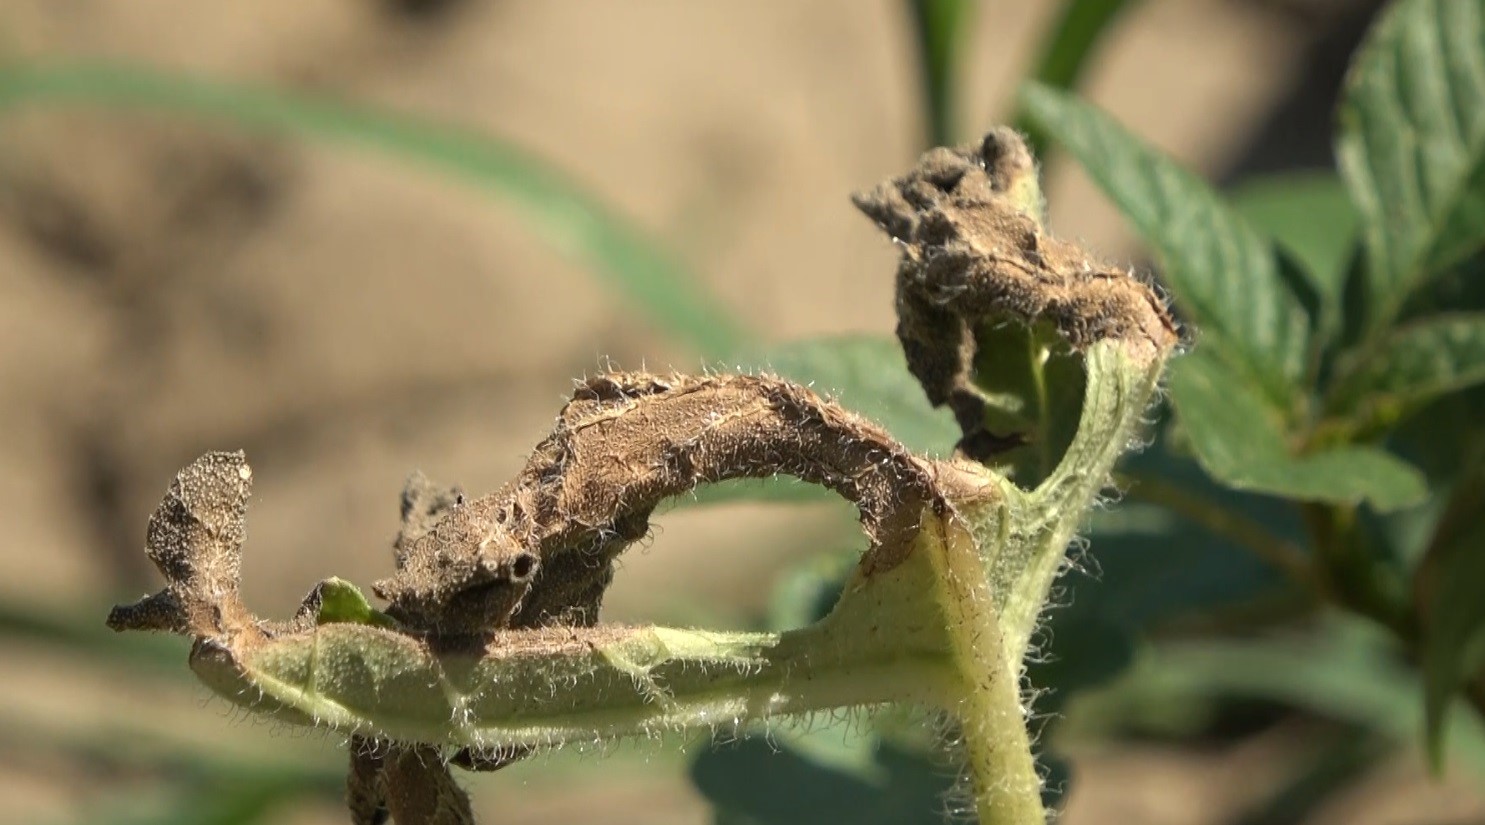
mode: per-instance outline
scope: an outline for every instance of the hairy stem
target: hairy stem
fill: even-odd
[[[963,666],[964,654],[947,628],[959,620],[955,599],[944,599],[939,577],[952,566],[972,568],[976,556],[965,530],[929,513],[906,561],[888,571],[858,572],[834,610],[814,625],[781,634],[725,633],[657,627],[564,627],[499,631],[482,650],[443,652],[412,636],[372,625],[340,622],[244,644],[198,643],[191,659],[198,676],[219,693],[254,710],[293,723],[319,722],[369,738],[496,751],[735,724],[830,708],[908,702],[958,711],[964,696],[975,694],[978,677]],[[1014,692],[1014,681],[998,674],[998,682]],[[1018,711],[1015,727],[1024,731]]]

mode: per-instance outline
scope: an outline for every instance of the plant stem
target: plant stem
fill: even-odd
[[[1230,539],[1248,549],[1319,600],[1331,601],[1328,582],[1314,567],[1309,553],[1299,545],[1274,534],[1258,522],[1155,476],[1139,475],[1120,475],[1119,484],[1127,488],[1132,498],[1163,507],[1218,535]]]
[[[1367,552],[1356,524],[1356,508],[1304,502],[1301,510],[1317,550],[1318,574],[1323,576],[1332,601],[1393,631],[1402,642],[1411,646],[1417,639],[1417,625],[1402,597],[1403,590],[1400,584],[1387,581],[1379,565]]]
[[[982,825],[1039,825],[1047,820],[1041,801],[1041,781],[1036,771],[1019,685],[1020,655],[1012,638],[1007,638],[984,577],[984,562],[968,537],[945,536],[944,552],[935,557],[938,594],[961,676],[967,683],[958,707],[950,708],[962,725],[966,764],[973,778],[978,818]]]

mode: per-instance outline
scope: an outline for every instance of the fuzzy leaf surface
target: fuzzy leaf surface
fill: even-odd
[[[1365,287],[1370,332],[1378,333],[1396,317],[1409,295],[1433,277],[1485,247],[1485,3],[1480,0],[1405,0],[1394,5],[1374,28],[1355,60],[1339,112],[1340,130],[1336,146],[1340,168],[1364,220],[1363,232],[1369,258]]]

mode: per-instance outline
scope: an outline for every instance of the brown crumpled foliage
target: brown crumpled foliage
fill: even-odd
[[[201,638],[225,639],[243,634],[258,636],[260,622],[247,611],[239,596],[241,547],[245,539],[245,514],[253,476],[241,451],[208,453],[177,474],[147,527],[146,554],[168,581],[165,589],[132,605],[114,607],[106,622],[112,629],[163,630]]]
[[[511,630],[594,625],[618,555],[648,532],[650,514],[662,501],[710,482],[785,474],[825,486],[856,504],[871,546],[859,562],[868,576],[903,562],[925,512],[945,516],[968,502],[982,503],[995,494],[979,474],[959,464],[917,458],[880,428],[798,385],[769,376],[698,376],[608,373],[583,381],[515,480],[477,500],[414,475],[402,496],[403,527],[394,545],[395,574],[374,586],[401,630],[437,650],[480,650]],[[978,146],[929,152],[913,172],[856,199],[904,247],[897,288],[899,332],[910,366],[934,404],[954,407],[970,443],[983,425],[971,378],[974,324],[990,316],[1051,322],[1074,348],[1109,338],[1125,340],[1135,354],[1163,355],[1176,341],[1175,327],[1156,294],[1129,274],[1092,262],[1077,248],[1048,237],[1022,206],[1036,190],[1030,157],[1014,132],[996,130]],[[319,615],[319,587],[289,623],[271,623],[250,615],[239,598],[239,562],[251,473],[241,452],[208,454],[180,472],[149,524],[147,553],[167,579],[165,590],[109,614],[110,628],[174,631],[194,637],[193,656],[235,654],[276,635],[312,631]],[[449,775],[448,761],[475,770],[493,770],[524,754],[462,752],[448,757],[426,744],[370,742],[353,736],[347,798],[355,823],[472,823],[469,801]]]
[[[871,545],[861,562],[867,572],[889,569],[904,560],[925,512],[948,515],[955,501],[982,499],[991,493],[961,468],[916,457],[880,428],[798,385],[769,376],[691,376],[612,372],[583,381],[519,476],[492,494],[473,500],[415,474],[402,495],[403,527],[394,545],[395,575],[375,585],[402,629],[438,650],[480,650],[511,629],[593,625],[618,554],[647,533],[649,516],[661,501],[714,481],[785,474],[825,486],[856,504]],[[242,453],[210,453],[180,472],[151,520],[146,552],[169,581],[165,589],[131,606],[116,607],[107,621],[115,629],[169,630],[195,637],[194,655],[237,654],[280,634],[312,631],[318,617],[321,587],[312,590],[292,622],[272,623],[251,616],[239,597],[239,563],[251,474]],[[473,770],[494,770],[524,756],[525,752],[444,754],[426,745],[352,739],[347,797],[355,822],[471,823],[469,801],[448,772],[448,762]]]
[[[976,346],[973,329],[981,322],[995,320],[1048,324],[1077,350],[1109,338],[1126,342],[1130,352],[1149,359],[1165,355],[1180,337],[1162,298],[1129,271],[1098,262],[1076,245],[1049,236],[1040,223],[1041,204],[1034,161],[1018,133],[1004,127],[991,130],[979,143],[929,150],[910,172],[853,197],[854,203],[902,247],[896,285],[897,333],[911,369],[934,406],[950,406],[964,434],[960,450],[979,461],[1019,441],[984,432],[984,399],[972,383]]]
[[[882,429],[791,382],[764,376],[694,376],[619,373],[599,375],[582,383],[559,416],[552,434],[539,444],[516,480],[477,500],[454,502],[430,531],[399,543],[397,574],[375,585],[378,594],[391,601],[390,614],[449,639],[499,628],[594,624],[617,555],[647,533],[649,515],[661,501],[718,480],[789,475],[830,488],[857,505],[872,546],[861,562],[869,568],[889,568],[900,561],[925,506],[944,512],[949,506],[939,486],[958,477],[947,468],[914,456]]]

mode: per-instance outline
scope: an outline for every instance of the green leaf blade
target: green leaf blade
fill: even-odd
[[[1057,138],[1078,159],[1098,185],[1113,200],[1162,260],[1164,278],[1182,311],[1230,361],[1248,383],[1259,386],[1272,404],[1286,410],[1308,359],[1310,325],[1300,301],[1283,283],[1272,246],[1216,195],[1206,183],[1140,141],[1111,118],[1076,98],[1033,83],[1022,91],[1026,115]]]
[[[1481,588],[1485,581],[1485,523],[1478,522],[1448,543],[1429,550],[1440,558],[1434,573],[1434,591],[1427,605],[1427,618],[1422,651],[1422,673],[1424,681],[1425,742],[1435,769],[1442,768],[1448,707],[1463,683],[1479,674],[1485,665],[1485,599],[1481,599]]]
[[[1414,673],[1397,665],[1396,651],[1370,636],[1368,630],[1353,623],[1309,640],[1274,640],[1255,642],[1209,642],[1161,646],[1144,666],[1144,678],[1161,681],[1180,692],[1196,692],[1261,698],[1289,703],[1329,717],[1346,720],[1403,742],[1413,738],[1423,721],[1417,697],[1420,687]],[[1460,714],[1448,721],[1450,750],[1471,771],[1485,774],[1485,727],[1478,718]]]
[[[1420,408],[1440,396],[1485,382],[1485,313],[1461,313],[1437,316],[1397,328],[1382,339],[1375,353],[1353,365],[1340,379],[1334,392],[1334,407],[1355,413],[1373,415],[1384,413],[1395,419]]]
[[[1426,480],[1416,469],[1378,448],[1344,447],[1297,456],[1290,454],[1275,414],[1221,363],[1203,351],[1180,358],[1170,368],[1169,393],[1202,468],[1218,481],[1234,488],[1302,500],[1353,504],[1368,501],[1381,512],[1396,509],[1419,501],[1427,492]]]
[[[1341,171],[1363,216],[1365,241],[1368,252],[1367,289],[1369,327],[1373,334],[1385,329],[1399,312],[1408,296],[1434,275],[1480,250],[1485,243],[1485,4],[1477,0],[1408,0],[1395,5],[1375,28],[1356,59],[1339,114],[1341,127],[1336,146]]]
[[[1267,176],[1241,183],[1230,195],[1230,203],[1251,225],[1289,251],[1302,266],[1306,274],[1328,303],[1339,302],[1349,259],[1359,231],[1359,218],[1343,182],[1333,173],[1302,172]]]
[[[1030,74],[1032,79],[1057,89],[1072,89],[1076,88],[1100,42],[1127,11],[1138,4],[1139,0],[1065,0],[1056,22],[1041,43],[1039,55]],[[1027,136],[1028,147],[1045,168],[1049,160],[1050,136],[1019,111],[1015,120],[1015,127]]]

